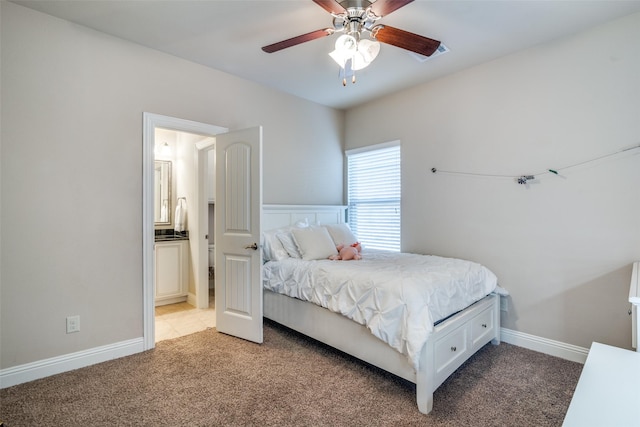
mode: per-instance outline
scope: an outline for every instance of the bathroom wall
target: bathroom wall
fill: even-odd
[[[214,234],[214,221],[215,217],[214,213],[215,209],[215,205],[213,203],[209,203],[208,208],[208,241],[210,245],[215,244]]]
[[[209,213],[208,218],[208,228],[209,232],[208,237],[209,244],[214,244],[215,240],[214,234],[214,219],[215,197],[215,150],[210,150],[208,153],[208,175],[207,179],[208,189],[208,196],[209,204],[208,209]]]
[[[215,216],[214,214],[215,206],[212,202],[208,206],[208,237],[209,245],[213,245],[215,241],[214,238],[214,224]],[[214,261],[215,256],[211,256],[216,254],[210,254],[209,264],[211,268],[211,262],[215,262]],[[210,279],[209,286],[210,288],[214,288],[214,282]],[[215,266],[213,266],[214,270],[215,272]]]

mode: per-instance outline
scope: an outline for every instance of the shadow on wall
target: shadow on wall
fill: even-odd
[[[631,275],[633,264],[631,263],[594,278],[586,277],[552,277],[545,283],[530,283],[526,290],[516,289],[522,293],[516,295],[512,294],[506,298],[507,312],[501,310],[501,325],[505,328],[589,349],[593,341],[621,348],[632,349],[632,320],[629,312],[631,305],[628,300]],[[544,292],[549,296],[529,301],[523,300],[536,298]],[[554,286],[559,290],[556,294],[549,289]]]
[[[574,344],[589,348],[593,341],[627,349],[631,349],[631,318],[629,314],[630,304],[628,300],[629,290],[632,268],[632,263],[624,266],[574,287],[566,292],[561,296],[564,311],[563,316],[567,336],[579,338]],[[584,324],[593,325],[589,330],[585,330]]]

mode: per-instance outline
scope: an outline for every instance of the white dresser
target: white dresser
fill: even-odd
[[[591,347],[584,367],[564,421],[563,427],[634,427],[640,426],[640,353],[594,342]]]
[[[633,267],[629,293],[629,301],[631,305],[630,313],[632,317],[632,346],[636,348],[636,352],[595,342],[592,345],[564,421],[563,427],[640,427],[640,327],[638,313],[638,308],[640,304],[640,262],[634,262]]]

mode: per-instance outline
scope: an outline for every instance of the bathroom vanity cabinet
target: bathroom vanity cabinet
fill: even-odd
[[[188,240],[175,240],[177,241],[156,242],[154,250],[155,278],[154,294],[156,306],[176,303],[186,301],[188,292]]]

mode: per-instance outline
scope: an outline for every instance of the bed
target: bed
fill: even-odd
[[[279,205],[264,205],[262,222],[263,236],[264,317],[326,344],[416,384],[416,400],[419,411],[428,414],[433,409],[433,393],[458,367],[487,343],[500,344],[499,288],[495,275],[483,266],[468,261],[424,255],[389,253],[362,248],[362,261],[330,261],[324,255],[328,249],[325,234],[329,236],[334,249],[337,243],[353,238],[344,222],[345,206]],[[391,285],[393,276],[403,278],[401,287]],[[429,283],[423,282],[421,276],[429,276]],[[288,252],[297,250],[297,255],[293,256]],[[452,282],[443,288],[444,282]]]

